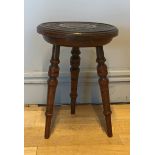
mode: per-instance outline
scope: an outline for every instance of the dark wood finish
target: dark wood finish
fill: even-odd
[[[57,78],[59,74],[59,68],[58,66],[59,62],[59,58],[60,46],[67,46],[72,47],[72,52],[71,50],[72,55],[70,61],[71,67],[70,72],[71,70],[71,91],[70,95],[71,99],[71,114],[75,114],[75,108],[77,95],[77,91],[78,77],[80,69],[79,67],[80,63],[80,56],[79,58],[80,52],[79,47],[96,47],[97,59],[97,72],[99,76],[99,82],[102,99],[103,105],[103,112],[105,116],[106,123],[107,129],[107,134],[110,138],[112,135],[111,112],[110,106],[109,91],[108,83],[109,83],[107,76],[107,67],[105,63],[105,59],[104,55],[103,46],[111,41],[115,37],[118,35],[118,29],[114,26],[107,24],[102,23],[84,22],[50,22],[41,24],[37,28],[37,32],[43,35],[43,38],[49,43],[53,44],[53,50],[51,62],[51,65],[49,69],[48,92],[47,102],[46,117],[45,134],[45,138],[49,138],[50,132],[51,121],[53,110],[54,101],[57,83],[58,83]]]
[[[76,101],[77,95],[78,97],[77,90],[78,78],[80,70],[79,66],[80,64],[80,56],[79,56],[81,52],[80,51],[78,47],[73,47],[71,53],[72,55],[70,61],[71,66],[70,70],[71,74],[71,91],[70,95],[71,99],[71,114],[75,114],[75,109]]]
[[[48,22],[50,23],[46,23],[40,24],[37,28],[37,32],[43,35],[44,39],[48,42],[52,44],[57,44],[62,46],[79,47],[92,47],[101,46],[108,43],[112,40],[113,37],[117,36],[118,32],[118,29],[112,25],[100,23],[86,22]]]
[[[102,46],[97,46],[99,47],[96,47],[97,58],[96,60],[98,64],[97,67],[97,71],[99,78],[98,82],[99,82],[101,94],[103,105],[103,110],[104,110],[103,112],[105,116],[106,123],[107,129],[107,135],[110,137],[112,137],[112,133],[111,116],[110,102],[109,95],[109,81],[107,77],[108,72],[107,71],[107,67],[105,63],[106,59],[105,60],[103,48]]]
[[[51,64],[49,68],[48,75],[49,75],[48,84],[48,88],[47,101],[46,116],[45,133],[45,137],[46,139],[49,138],[50,133],[51,121],[52,116],[53,112],[53,108],[55,96],[56,89],[58,81],[57,78],[59,75],[59,68],[58,63],[59,65],[59,60],[60,46],[56,45],[53,45],[52,57],[50,63],[51,61]]]

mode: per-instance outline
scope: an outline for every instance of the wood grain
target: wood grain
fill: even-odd
[[[103,154],[108,155],[129,155],[130,132],[129,127],[130,129],[130,109],[129,105],[112,105],[111,109],[113,113],[112,115],[113,127],[113,138],[108,138],[105,131],[104,126],[104,119],[102,111],[102,105],[94,105],[87,104],[89,105],[77,105],[76,114],[74,115],[70,115],[70,105],[64,106],[55,106],[55,112],[53,116],[54,125],[52,131],[52,136],[48,140],[44,138],[44,130],[45,116],[44,112],[46,107],[31,107],[26,107],[25,110],[25,155],[31,155],[35,154],[40,155],[52,155],[50,154],[59,155],[83,155],[81,154],[90,155],[99,155]]]
[[[36,155],[37,147],[25,147],[24,150],[24,155]]]

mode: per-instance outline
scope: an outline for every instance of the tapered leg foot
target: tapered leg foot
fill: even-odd
[[[71,58],[70,59],[71,69],[70,67],[71,77],[71,91],[70,95],[71,99],[71,114],[75,114],[75,109],[77,94],[78,77],[79,76],[80,68],[79,69],[80,61],[80,51],[78,47],[73,47],[71,52],[72,54]]]
[[[50,129],[51,123],[52,115],[47,115],[46,113],[46,119],[45,132],[45,136],[44,134],[45,139],[48,139],[50,135]]]
[[[111,115],[110,114],[106,116],[105,114],[106,125],[107,127],[107,133],[108,137],[112,137],[113,133],[112,135],[112,128],[111,119]]]
[[[52,119],[53,109],[54,102],[55,98],[55,94],[58,81],[57,78],[59,74],[59,68],[58,63],[59,65],[59,60],[60,46],[56,45],[53,45],[52,57],[50,63],[51,61],[51,64],[49,68],[48,75],[49,75],[48,84],[48,88],[47,101],[46,114],[45,112],[46,117],[45,130],[45,139],[48,139],[50,135],[51,119]]]
[[[107,135],[110,137],[112,137],[112,131],[111,114],[110,104],[109,93],[109,81],[107,77],[108,72],[107,71],[107,67],[105,63],[106,59],[105,60],[103,48],[102,46],[98,46],[97,48],[96,46],[97,59],[98,60],[96,60],[98,64],[97,67],[97,71],[99,78],[98,82],[99,82],[101,94],[103,105],[104,112],[103,110],[103,112],[105,116],[107,131]]]

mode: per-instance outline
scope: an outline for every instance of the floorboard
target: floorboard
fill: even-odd
[[[89,104],[85,105],[78,105],[76,108],[76,115],[70,115],[70,105],[58,106],[54,107],[54,115],[52,121],[53,126],[52,126],[50,138],[48,140],[44,139],[44,132],[45,116],[44,112],[46,107],[31,106],[25,107],[24,123],[25,149],[24,148],[25,155],[53,155],[51,154],[58,155],[99,155],[103,154],[108,155],[129,155],[130,143],[130,104],[111,105],[112,111],[113,134],[113,138],[108,138],[105,132],[105,122],[104,117],[102,111],[102,105],[94,105]]]

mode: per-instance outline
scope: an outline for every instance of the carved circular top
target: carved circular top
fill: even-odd
[[[112,33],[116,33],[118,31],[116,27],[108,24],[101,23],[85,22],[49,22],[47,23],[43,23],[39,25],[37,29],[40,33],[44,31],[56,31],[68,33],[74,33],[76,36],[76,33],[91,33],[89,32],[96,33],[107,33],[111,32]]]
[[[83,46],[84,42],[87,42],[87,44],[90,44],[90,41],[95,43],[96,45],[97,43],[96,41],[98,40],[98,44],[100,42],[104,39],[111,39],[116,36],[118,35],[118,29],[114,26],[107,24],[102,23],[86,22],[46,22],[48,23],[43,23],[38,26],[37,28],[37,32],[43,35],[46,41],[48,41],[48,42],[62,45],[71,46],[70,44],[75,44]],[[81,39],[81,44],[80,42]]]

